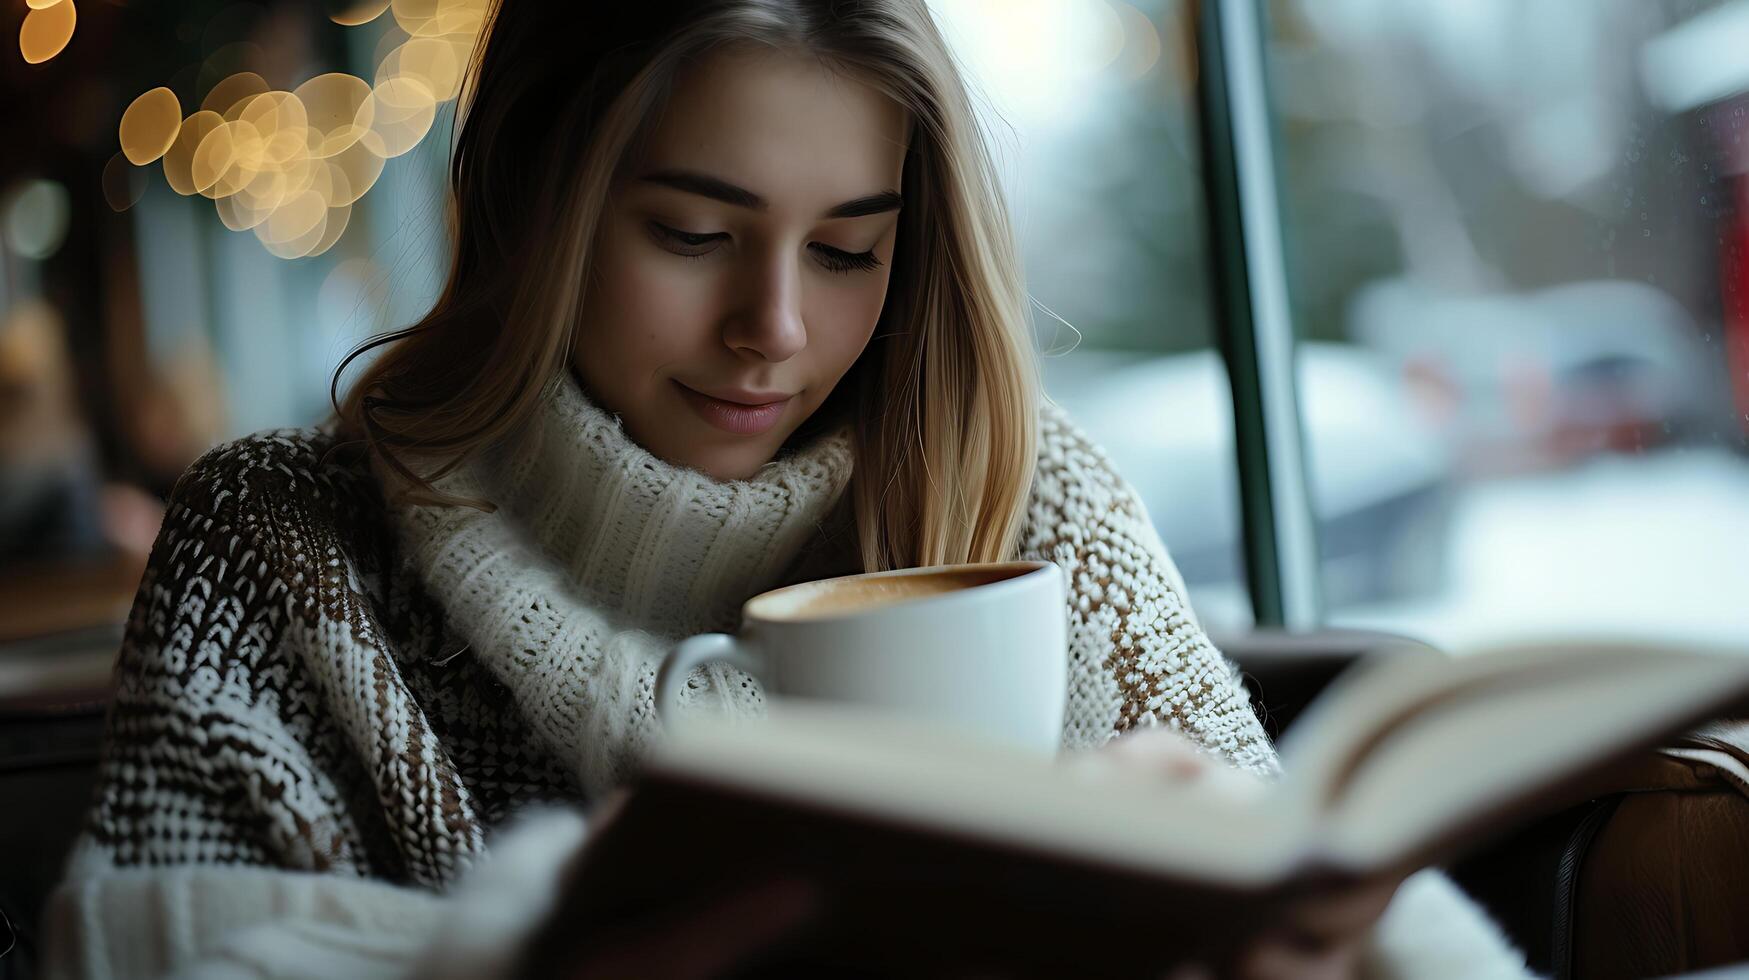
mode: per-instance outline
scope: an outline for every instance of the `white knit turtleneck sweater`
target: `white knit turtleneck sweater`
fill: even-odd
[[[634,769],[655,734],[650,700],[656,663],[679,636],[734,626],[742,600],[781,581],[856,570],[833,546],[831,512],[850,478],[850,448],[842,430],[818,436],[749,480],[723,484],[645,453],[564,374],[520,436],[438,482],[440,488],[497,502],[499,510],[382,505],[379,488],[395,485],[368,467],[327,461],[333,434],[304,428],[260,433],[208,452],[179,481],[127,626],[95,804],[48,916],[49,976],[350,977],[500,976],[525,931],[551,907],[560,865],[584,836],[574,809],[530,820],[486,846],[510,814],[542,800],[590,798]],[[1059,408],[1046,404],[1020,557],[1055,561],[1066,573],[1070,668],[1065,745],[1086,748],[1135,726],[1170,725],[1241,767],[1273,773],[1278,763],[1233,669],[1208,642],[1184,598],[1183,585],[1133,490]],[[1370,963],[1382,975],[1510,976],[1515,960],[1485,919],[1441,876],[1415,875],[1386,915]],[[759,711],[762,696],[752,679],[721,665],[693,675],[685,700],[696,710]]]
[[[580,783],[594,797],[625,780],[657,734],[651,698],[658,664],[677,641],[694,633],[734,630],[743,601],[782,582],[847,486],[851,475],[850,435],[841,427],[768,464],[749,480],[726,482],[662,461],[629,439],[618,420],[590,402],[567,371],[554,382],[545,406],[521,435],[434,483],[442,491],[499,505],[492,514],[468,507],[391,506],[402,548],[478,661],[511,690],[550,752],[575,764]],[[697,671],[680,697],[683,707],[708,702],[741,715],[763,711],[758,682],[733,667],[714,663]]]

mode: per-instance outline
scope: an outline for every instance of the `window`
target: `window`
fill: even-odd
[[[1448,647],[1555,631],[1740,642],[1749,632],[1749,547],[1749,305],[1745,305],[1749,79],[1739,54],[1749,32],[1749,4],[1626,0],[1522,3],[1515,0],[1280,0],[1269,5],[1266,45],[1306,466],[1319,536],[1318,577],[1329,622],[1407,631]]]
[[[1731,640],[1749,635],[1749,386],[1749,68],[1749,0],[1277,0],[1196,4],[1164,0],[927,0],[970,81],[1016,222],[1048,391],[1105,449],[1140,494],[1211,630],[1266,624],[1371,626],[1414,634],[1446,647],[1534,633],[1571,630]],[[434,298],[447,264],[442,234],[448,107],[413,151],[390,161],[331,252],[286,262],[218,222],[210,201],[173,194],[157,167],[137,171],[116,153],[115,123],[134,95],[165,84],[191,109],[222,77],[254,69],[282,88],[329,70],[369,77],[401,39],[392,16],[341,28],[317,4],[273,4],[88,6],[74,41],[47,63],[2,79],[17,138],[0,157],[0,389],[21,447],[63,430],[29,421],[23,407],[65,397],[78,408],[52,466],[0,464],[18,513],[56,497],[61,509],[15,525],[54,532],[0,543],[7,561],[94,553],[122,539],[149,545],[162,495],[194,456],[217,441],[325,415],[332,367],[361,338],[411,322]],[[1197,13],[1236,14],[1231,36],[1256,52],[1256,90],[1210,92],[1242,66],[1207,45]],[[1205,163],[1261,131],[1242,181]],[[1231,309],[1232,283],[1275,288],[1278,308]],[[1235,250],[1232,208],[1255,225]],[[110,590],[124,611],[138,570]]]
[[[1175,1],[1030,0],[1003,7],[1001,18],[977,0],[930,0],[931,9],[967,74],[999,157],[1023,256],[1048,393],[1106,450],[1119,471],[1136,487],[1186,582],[1193,605],[1208,628],[1248,626],[1252,616],[1243,568],[1230,389],[1214,335],[1198,147],[1192,39],[1184,5]]]

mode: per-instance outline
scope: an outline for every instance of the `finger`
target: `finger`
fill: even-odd
[[[1132,730],[1109,743],[1099,755],[1106,756],[1121,768],[1181,784],[1191,784],[1237,801],[1254,802],[1266,793],[1269,784],[1254,773],[1237,768],[1203,748],[1182,732],[1163,727]]]
[[[1212,768],[1210,759],[1196,748],[1186,737],[1170,729],[1157,727],[1134,730],[1108,744],[1107,749],[1112,758],[1124,765],[1173,779],[1188,780],[1202,775]]]

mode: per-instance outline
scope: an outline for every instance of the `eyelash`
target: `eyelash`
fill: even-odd
[[[827,268],[834,272],[845,273],[856,271],[871,271],[882,265],[872,251],[860,253],[848,253],[816,243],[813,247],[819,250]],[[657,237],[695,248],[707,243],[715,236],[686,233],[652,221],[649,226]],[[701,261],[712,253],[691,254],[671,252],[682,258]]]

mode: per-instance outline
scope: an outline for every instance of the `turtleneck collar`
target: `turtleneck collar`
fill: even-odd
[[[618,418],[593,403],[568,369],[551,381],[536,413],[521,431],[436,483],[439,489],[466,494],[468,485],[500,507],[491,517],[508,523],[556,567],[573,599],[624,618],[628,623],[674,636],[733,628],[746,598],[780,584],[843,495],[852,471],[852,448],[847,426],[836,426],[789,450],[746,480],[719,481],[699,471],[662,461],[632,440]]]

